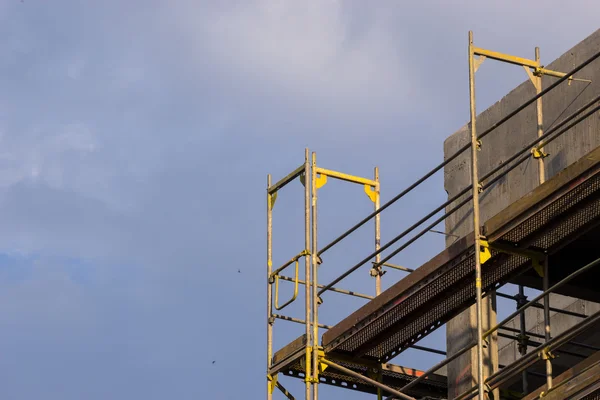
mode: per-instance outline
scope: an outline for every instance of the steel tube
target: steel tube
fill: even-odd
[[[311,372],[310,353],[308,350],[311,342],[311,309],[310,305],[311,293],[311,286],[310,275],[311,259],[307,256],[305,256],[305,322],[306,347],[305,356],[305,372],[306,376],[310,376]],[[304,212],[305,222],[304,226],[305,232],[305,250],[307,251],[311,248],[310,237],[310,195],[309,182],[308,178],[310,174],[309,148],[305,148],[304,175]],[[305,379],[305,400],[310,400],[310,396],[311,382],[307,379]]]
[[[356,292],[338,288],[333,287],[327,290],[338,293],[365,299],[371,300],[375,298],[376,297]],[[282,280],[293,282],[294,282],[294,278],[286,276],[280,276],[278,277]],[[305,281],[299,280],[298,279],[298,283],[302,285],[305,285]],[[324,285],[318,285],[319,289],[320,288],[324,287]]]
[[[270,277],[274,277],[284,270],[289,266],[295,262],[300,258],[305,255],[303,251],[285,263],[274,271],[272,272]]]
[[[286,185],[292,181],[292,180],[301,175],[304,170],[304,165],[301,165],[292,172],[272,186],[268,189],[268,194],[273,194],[284,187]]]
[[[270,191],[271,185],[271,176],[270,173],[267,177],[267,374],[272,365],[273,342],[272,338],[273,334],[272,301],[272,283],[271,279],[272,261],[272,195]],[[272,398],[269,381],[267,381],[267,400],[271,400]]]
[[[330,170],[323,168],[318,167],[316,172],[321,175],[325,175],[332,178],[352,183],[372,186],[376,186],[376,181],[356,176],[351,175],[336,171]]]
[[[381,255],[379,251],[381,246],[381,242],[380,219],[381,215],[378,213],[375,217],[375,252],[376,250],[375,262],[378,264],[381,258]],[[376,194],[376,200],[374,206],[376,212],[380,208],[380,192],[379,173],[379,169],[375,166],[374,173],[374,177],[377,184],[375,188]],[[381,285],[382,269],[380,265],[373,266],[376,270],[376,297],[381,293]]]
[[[312,313],[313,321],[312,326],[313,330],[312,335],[312,362],[313,368],[312,372],[313,390],[313,399],[318,400],[318,344],[319,334],[318,330],[319,326],[318,313],[319,304],[317,291],[318,287],[317,242],[317,185],[316,187],[317,174],[316,154],[312,151],[311,174],[311,190],[312,200],[311,204],[312,210]]]
[[[381,263],[380,265],[394,269],[402,271],[411,273],[414,272],[414,269],[409,268],[393,264],[387,263]],[[376,264],[376,262],[372,262],[375,264]]]
[[[324,253],[363,225],[376,215],[382,212],[401,198],[407,194],[456,158],[472,145],[468,144],[459,149],[459,150],[400,193],[387,202],[376,211],[370,214],[331,242],[322,248],[319,255]],[[477,139],[482,139],[490,133],[519,113],[539,98],[551,91],[574,74],[584,68],[600,56],[600,52],[598,52],[591,57],[557,80],[545,89],[540,92],[494,124],[480,135]]]
[[[395,396],[407,400],[417,400],[412,397],[394,389],[354,371],[326,359],[321,359],[321,362],[337,370],[353,377],[361,380],[367,383],[390,393]]]
[[[416,345],[412,345],[408,347],[415,349],[416,350],[424,351],[445,356],[447,353],[441,350],[435,349],[430,348]]]
[[[273,314],[274,318],[283,320],[293,322],[300,324],[306,324],[306,321],[296,318],[283,315],[279,314]],[[319,324],[318,325],[319,327],[325,329],[331,329],[332,327],[331,325]]]
[[[478,148],[478,141],[476,129],[476,116],[475,78],[473,35],[472,31],[469,31],[469,77],[470,111],[471,151],[472,192],[474,243],[476,301],[477,357],[477,378],[479,389],[479,399],[484,400],[483,344],[482,333],[483,335],[482,320],[482,285],[480,255],[480,238],[479,191],[480,189],[478,171],[478,160],[477,156]]]
[[[290,400],[295,400],[294,396],[278,381],[277,380],[276,387]]]
[[[536,101],[537,127],[537,135],[539,139],[543,135],[543,110],[542,97],[539,97]],[[539,181],[540,185],[545,182],[545,169],[543,157],[538,157],[538,163]],[[542,79],[541,75],[535,77],[535,84],[536,94],[539,94],[542,90]],[[535,47],[535,59],[539,66],[540,60],[540,56],[539,47]]]
[[[551,338],[550,313],[550,297],[547,293],[544,298],[544,309],[545,341],[544,343],[548,343]],[[546,368],[546,379],[547,389],[551,389],[553,376],[552,369],[552,363],[550,358],[546,356],[545,360]],[[544,291],[547,291],[549,284],[549,278],[548,257],[544,261],[544,266],[543,287]]]
[[[527,352],[527,340],[523,340],[526,336],[527,332],[526,327],[526,323],[525,312],[523,311],[519,314],[520,320],[520,327],[519,332],[521,336],[519,339],[519,352],[523,357]],[[524,292],[524,287],[521,285],[518,286],[519,294],[519,300],[517,300],[517,309],[521,306],[526,299]],[[522,376],[522,381],[523,393],[529,393],[527,371],[523,371]]]

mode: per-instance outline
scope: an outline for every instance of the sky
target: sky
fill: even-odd
[[[89,2],[73,1],[0,0],[0,213],[0,370],[2,399],[225,399],[264,398],[266,359],[266,175],[278,180],[303,162],[305,147],[316,152],[319,166],[369,178],[379,166],[383,203],[443,160],[443,140],[469,120],[467,34],[472,29],[478,46],[532,58],[535,46],[540,46],[542,60],[548,63],[596,30],[600,7],[596,1],[547,1],[543,4],[509,0],[503,2],[453,1],[398,2],[245,0],[231,1],[142,0]],[[332,181],[319,191],[319,243],[326,243],[371,211],[372,205],[359,186]],[[274,212],[274,265],[280,265],[303,248],[302,187],[296,180],[280,193]],[[439,173],[418,193],[382,214],[382,243],[447,199]],[[325,283],[372,251],[373,227],[369,224],[327,254],[319,276]],[[521,69],[485,63],[478,74],[478,110],[485,109],[527,78]],[[391,261],[415,268],[443,249],[443,236],[431,233]],[[332,325],[365,302],[330,293],[325,295],[321,322]],[[439,356],[407,351],[393,363],[424,369],[440,360]],[[302,333],[302,326],[284,321],[275,322],[275,343],[279,348]],[[365,267],[338,286],[373,294],[374,284]],[[323,386],[321,394],[357,400],[366,396]],[[445,335],[441,329],[423,343],[444,350]],[[302,383],[282,377],[283,384],[300,398]],[[403,273],[391,271],[384,278],[384,288],[401,278]],[[286,313],[302,319],[302,309],[295,303]],[[291,292],[282,285],[282,297]]]

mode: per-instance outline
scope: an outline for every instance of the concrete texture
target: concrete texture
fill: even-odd
[[[524,147],[537,137],[537,121],[536,106],[535,102],[485,138],[479,155],[479,172],[482,176]],[[565,82],[543,97],[543,128],[547,130],[600,93],[600,60],[597,59],[578,73],[576,77],[591,79],[592,83],[573,82],[569,85]],[[600,113],[596,113],[564,134],[544,149],[550,155],[544,160],[546,179],[549,179],[600,144]],[[480,196],[481,220],[482,224],[515,201],[534,189],[539,183],[538,161],[530,157],[527,161],[518,166]],[[482,132],[535,95],[535,88],[523,72],[525,80],[500,101],[478,115],[477,120],[477,131]],[[600,29],[545,67],[554,71],[568,72],[600,50]],[[449,399],[470,388],[476,376],[475,363],[470,362],[476,354],[472,351],[448,366]],[[471,183],[470,150],[467,150],[445,167],[444,174],[444,185],[449,197],[453,196]],[[447,339],[448,355],[452,355],[470,338],[475,327],[474,322],[475,306],[447,324]],[[473,230],[472,205],[468,204],[446,219],[446,232],[453,235],[464,236]],[[467,124],[446,140],[444,144],[444,152],[446,159],[470,141],[470,124]],[[517,355],[499,341],[502,350],[500,363],[505,365]],[[484,310],[485,326],[497,323],[494,308],[487,306]],[[542,83],[544,88],[553,83],[557,78],[543,76]],[[528,321],[539,321],[537,313],[534,309],[528,316]],[[487,365],[494,369],[495,360],[488,360]],[[565,300],[553,296],[552,304]],[[486,60],[481,68],[485,68],[486,64],[498,61]],[[448,237],[447,246],[455,239]],[[453,203],[446,210],[453,208]]]

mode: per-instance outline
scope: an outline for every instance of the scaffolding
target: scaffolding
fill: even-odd
[[[316,153],[305,150],[304,163],[273,185],[269,174],[267,182],[267,399],[271,400],[276,388],[289,399],[294,398],[279,380],[280,373],[304,380],[304,399],[318,400],[320,383],[324,383],[375,394],[380,399],[446,398],[447,382],[435,371],[476,348],[476,384],[454,399],[487,398],[494,393],[497,398],[500,386],[521,373],[522,395],[530,392],[527,369],[541,357],[545,365],[545,395],[553,391],[552,359],[564,344],[587,346],[573,340],[600,321],[600,312],[589,316],[550,307],[549,295],[600,264],[600,258],[587,264],[550,287],[548,263],[550,249],[507,240],[517,230],[531,229],[530,235],[559,235],[556,226],[540,217],[540,211],[553,209],[557,218],[577,226],[581,232],[600,221],[600,161],[579,163],[568,173],[545,180],[545,146],[600,110],[600,94],[546,131],[543,126],[543,97],[564,82],[592,82],[573,76],[600,57],[600,51],[567,73],[553,71],[541,65],[539,48],[535,49],[534,61],[473,46],[473,33],[469,32],[468,45],[470,112],[470,142],[389,201],[381,206],[379,172],[375,167],[373,178],[365,178],[317,167]],[[471,184],[385,244],[381,246],[380,214],[386,209],[412,191],[468,149],[471,155]],[[475,74],[486,58],[523,67],[537,94],[478,135],[476,123]],[[329,178],[362,185],[375,210],[328,244],[319,249],[317,241],[318,192],[327,182]],[[297,179],[304,187],[304,249],[278,268],[273,269],[273,211],[278,192]],[[437,225],[469,202],[473,210],[473,233],[457,240],[442,253],[417,270],[392,264],[391,259],[428,232],[434,232]],[[533,103],[537,106],[537,138],[484,175],[479,177],[478,156],[484,138]],[[524,206],[505,210],[504,214],[483,224],[480,220],[480,194],[531,157],[538,161],[539,186]],[[318,272],[325,253],[372,219],[374,223],[374,251],[326,285],[319,282]],[[476,308],[476,339],[454,355],[417,345],[418,341],[473,304]],[[318,310],[327,291],[369,300],[365,306],[335,326],[321,324]],[[522,358],[501,369],[496,363],[486,377],[484,349],[492,335],[515,338]],[[504,320],[484,332],[482,320],[482,299],[496,295],[517,301],[517,310]],[[424,372],[389,364],[390,360],[408,347],[447,356],[445,360]],[[528,302],[521,285],[516,297],[496,291],[517,273],[531,268],[536,271],[542,281],[542,293]],[[370,274],[375,280],[374,296],[340,288],[335,285],[366,264],[371,264]],[[274,324],[277,319],[305,325],[304,334],[274,354],[273,349]],[[530,340],[524,313],[528,307],[543,308],[545,332],[540,343]],[[567,331],[552,337],[550,324],[550,310],[582,318],[581,322]],[[381,283],[386,267],[410,273],[411,279],[403,279],[382,294]],[[304,286],[304,319],[280,314],[282,310],[298,299],[300,285]],[[293,296],[281,305],[279,301],[280,280],[292,282]],[[503,326],[515,317],[520,317],[520,330],[511,329]],[[383,257],[382,253],[409,235],[414,236]],[[541,76],[553,76],[556,80],[544,90]],[[444,210],[448,210],[415,234],[415,230]],[[300,279],[300,259],[304,260],[304,280]],[[424,317],[415,318],[420,309],[428,311]],[[293,276],[283,275],[284,271],[293,266]],[[448,276],[445,285],[439,285],[440,276]],[[471,284],[462,283],[467,276],[472,278]],[[566,207],[564,197],[572,201]],[[581,213],[587,213],[581,222]],[[568,240],[574,240],[570,231]],[[574,195],[576,188],[583,188]]]

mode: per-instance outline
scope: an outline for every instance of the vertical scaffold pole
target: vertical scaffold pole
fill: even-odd
[[[313,326],[312,341],[313,347],[312,351],[313,393],[313,399],[318,400],[318,338],[318,309],[319,305],[318,294],[318,267],[317,229],[317,176],[316,153],[312,151],[311,191],[312,193],[312,253],[312,298]]]
[[[550,296],[548,295],[544,297],[544,313],[545,335],[545,342],[551,340],[550,312],[549,308]],[[537,118],[537,133],[538,137],[542,136],[544,132],[543,125],[543,114],[542,97],[539,97],[536,102]],[[544,151],[540,147],[538,160],[539,178],[540,185],[545,182],[545,178]],[[547,390],[552,389],[552,363],[550,358],[547,354],[545,358],[546,370],[546,376]],[[543,290],[547,292],[549,285],[548,259],[544,259],[543,274]],[[540,73],[536,78],[536,94],[542,93],[542,76]],[[539,47],[535,47],[535,60],[540,66],[540,51]]]
[[[477,137],[476,124],[475,89],[474,77],[475,73],[473,42],[473,33],[469,30],[469,81],[470,103],[471,137],[472,179],[473,210],[474,234],[474,243],[475,273],[477,326],[477,366],[478,396],[479,400],[485,400],[484,393],[483,358],[483,340],[482,317],[482,286],[480,256],[480,239],[479,190],[477,152],[479,145]]]
[[[307,254],[305,257],[305,318],[306,324],[305,328],[306,342],[305,367],[305,399],[310,400],[311,376],[312,378],[311,367],[310,353],[309,349],[312,345],[310,338],[311,338],[311,288],[310,273],[311,259]],[[305,250],[309,251],[311,247],[310,236],[310,191],[309,184],[310,168],[309,149],[305,148],[304,178],[305,212]]]
[[[538,137],[542,136],[544,131],[543,126],[543,116],[542,97],[540,97],[536,100],[537,120],[537,133]],[[538,159],[539,179],[540,185],[545,182],[545,174],[544,157],[540,156]],[[536,76],[535,83],[536,95],[539,95],[542,91],[542,75],[540,74]],[[535,47],[535,60],[539,66],[540,60],[540,52],[539,47]],[[539,152],[544,155],[543,149],[539,148]]]
[[[267,300],[268,304],[267,311],[267,375],[269,373],[272,361],[272,352],[273,342],[272,338],[273,334],[273,326],[274,320],[272,316],[272,283],[271,279],[272,267],[272,219],[273,197],[269,190],[271,186],[271,176],[270,173],[267,177]],[[272,400],[271,382],[267,379],[267,400]]]
[[[376,212],[380,207],[380,193],[379,172],[379,168],[375,166],[374,171],[374,179],[376,183],[375,191],[376,191],[375,197],[374,208]],[[380,249],[381,245],[380,218],[380,212],[375,217],[375,250],[377,251]],[[379,296],[381,293],[381,288],[382,266],[378,266],[376,273],[376,296]],[[377,400],[383,400],[383,393],[381,388],[377,388]],[[378,253],[375,258],[375,262],[378,264],[381,259],[381,255]],[[381,381],[381,371],[379,371],[378,376],[378,380]]]
[[[374,208],[376,212],[380,207],[380,193],[379,172],[379,168],[375,166],[374,171],[374,179],[376,183],[375,192],[375,197]],[[378,251],[381,246],[380,217],[380,212],[375,217],[375,250]],[[376,295],[378,296],[381,292],[381,288],[382,266],[378,266],[376,278]],[[378,265],[381,259],[381,255],[379,252],[376,256],[375,261]]]
[[[548,294],[544,298],[544,311],[545,333],[545,342],[549,342],[551,338],[550,315],[550,298]],[[552,363],[551,359],[550,354],[546,353],[544,357],[546,366],[546,378],[547,390],[551,389],[553,384],[552,367]],[[544,274],[543,279],[543,290],[547,291],[549,287],[549,277],[548,258],[546,257],[544,261],[544,266],[543,270]]]
[[[522,356],[526,355],[527,351],[528,343],[526,333],[526,320],[525,311],[521,311],[519,315],[520,319],[520,325],[519,352]],[[517,305],[517,309],[521,308],[526,302],[526,297],[524,293],[524,288],[521,284],[518,287]],[[525,394],[529,393],[528,380],[527,370],[522,371],[522,383],[523,393]]]

